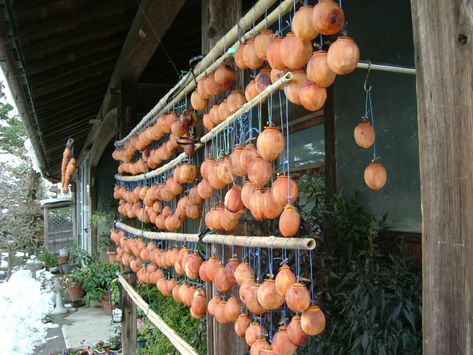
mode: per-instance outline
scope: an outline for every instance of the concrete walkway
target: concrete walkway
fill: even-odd
[[[112,324],[110,316],[105,315],[101,307],[80,307],[76,311],[61,315],[53,316],[52,321],[60,326],[48,329],[47,342],[39,346],[35,350],[35,354],[44,355],[48,355],[52,352],[64,351],[64,350],[81,348],[85,349],[89,346],[93,346],[100,341],[105,341],[111,336],[115,335],[115,328],[120,326],[120,324]]]

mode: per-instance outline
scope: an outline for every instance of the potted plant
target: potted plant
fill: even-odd
[[[72,272],[64,276],[62,280],[64,286],[68,291],[72,302],[73,301],[77,301],[83,299],[85,295],[85,291],[82,285],[83,283],[83,269],[77,269]]]
[[[38,258],[44,265],[47,270],[50,270],[56,267],[57,267],[58,263],[57,257],[52,253],[45,249],[42,253],[39,254]]]
[[[117,255],[115,250],[116,246],[114,242],[110,237],[110,233],[103,233],[98,236],[97,241],[98,245],[101,249],[105,251],[109,259],[109,262],[112,263],[116,262],[116,255]]]
[[[118,271],[118,264],[106,264],[97,262],[91,264],[83,269],[84,277],[83,282],[83,286],[86,292],[85,300],[89,305],[91,300],[102,301],[105,313],[111,315],[111,308],[109,295],[107,293],[111,286],[113,280],[116,279]]]
[[[85,267],[89,265],[89,264],[97,261],[95,257],[91,256],[88,252],[84,250],[75,242],[71,243],[68,249],[69,257],[69,262],[80,267]]]
[[[100,341],[93,347],[96,354],[111,354],[109,355],[116,354],[120,352],[121,352],[121,333],[119,330],[117,333],[117,329],[116,327],[115,332],[116,334],[110,337],[105,341]]]
[[[67,264],[69,260],[69,256],[68,251],[66,248],[62,248],[58,250],[58,254],[57,259],[59,265]]]

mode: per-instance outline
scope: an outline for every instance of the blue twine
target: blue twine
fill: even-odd
[[[311,290],[310,288],[311,294],[311,298],[313,305],[315,302],[315,294],[314,294],[316,279],[313,270],[313,252],[311,249],[309,253],[310,261],[310,270],[311,286]]]
[[[371,123],[373,127],[374,129],[375,127],[374,113],[373,110],[372,99],[371,94],[372,88],[371,86],[366,90],[365,109],[365,117],[370,117]],[[376,149],[376,140],[373,145],[373,160],[377,158]]]

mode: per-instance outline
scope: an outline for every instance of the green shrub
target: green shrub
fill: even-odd
[[[303,217],[306,229],[318,232],[319,236],[315,265],[317,280],[318,302],[326,314],[327,322],[325,331],[317,337],[311,337],[307,344],[301,349],[301,353],[340,354],[420,354],[422,350],[421,309],[421,275],[418,267],[411,258],[401,255],[399,242],[383,237],[385,233],[384,219],[377,224],[374,217],[364,211],[357,199],[346,199],[339,195],[327,197],[324,190],[314,185],[308,176],[303,182],[300,187],[309,202],[303,207]]]

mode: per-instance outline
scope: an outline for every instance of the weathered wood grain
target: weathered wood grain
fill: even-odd
[[[423,292],[423,354],[472,354],[473,347],[473,176],[473,1],[412,0],[412,8],[417,75],[417,91],[422,212]]]

